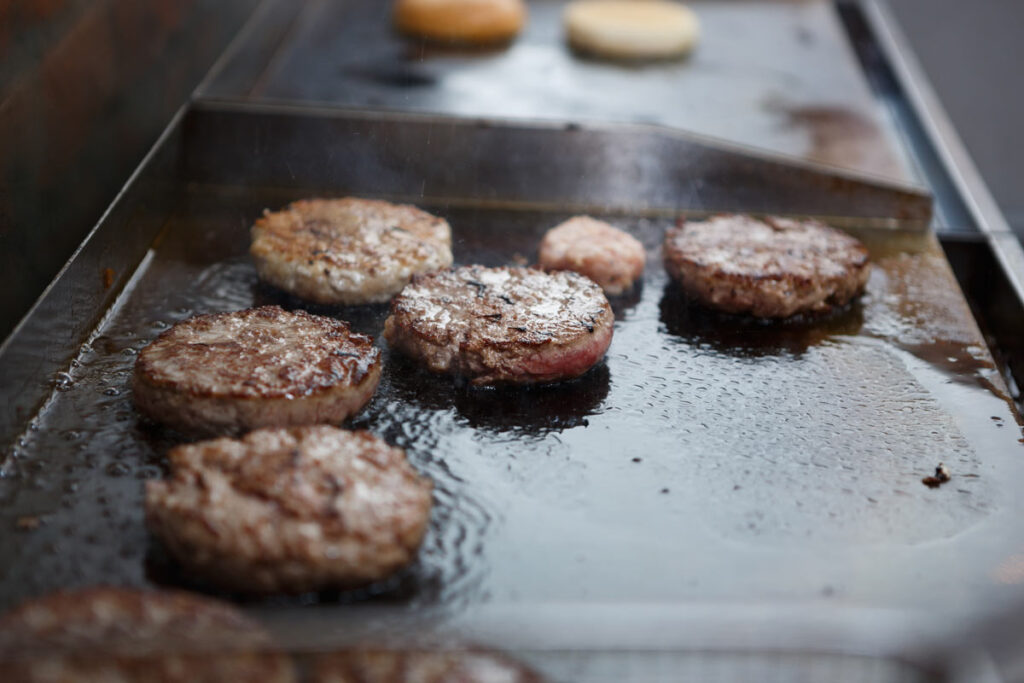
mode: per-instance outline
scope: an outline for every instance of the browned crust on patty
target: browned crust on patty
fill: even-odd
[[[341,421],[361,408],[373,394],[380,377],[381,357],[371,338],[350,331],[348,323],[300,311],[288,312],[275,305],[235,312],[199,315],[172,326],[139,353],[133,375],[133,389],[137,407],[151,418],[187,432],[213,434],[266,426],[277,426]]]
[[[250,251],[260,277],[271,284],[305,299],[319,303],[347,305],[384,302],[400,290],[414,274],[432,271],[451,266],[451,229],[446,221],[413,206],[350,197],[339,199],[310,199],[297,201],[276,212],[267,212],[252,226]]]
[[[386,321],[384,335],[390,346],[424,364],[431,371],[467,377],[475,384],[547,382],[579,376],[602,358],[611,340],[615,316],[600,287],[586,277],[570,272],[549,273],[527,268],[468,266],[416,278],[392,303],[391,314]]]
[[[701,222],[685,222],[667,231],[664,244],[665,268],[689,295],[709,306],[728,312],[768,318],[784,318],[800,313],[823,313],[848,303],[864,291],[870,271],[868,250],[852,236],[813,220],[797,220],[774,217],[759,219],[744,215],[724,215]]]
[[[362,649],[317,656],[312,669],[311,683],[534,683],[544,680],[530,669],[502,655],[484,650],[408,650]]]
[[[224,438],[181,446],[170,451],[171,479],[148,483],[146,493],[146,525],[163,542],[179,563],[200,578],[232,591],[261,593],[284,592],[293,593],[366,584],[386,577],[412,560],[428,526],[432,484],[417,474],[407,461],[403,451],[366,432],[353,432],[322,426],[257,430],[240,439]]]
[[[179,591],[153,591],[107,587],[98,587],[75,591],[60,592],[24,603],[0,618],[0,661],[6,681],[223,681],[294,681],[294,670],[286,657],[268,652],[269,638],[261,628],[230,605]]]

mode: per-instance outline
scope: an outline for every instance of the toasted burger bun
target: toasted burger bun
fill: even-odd
[[[439,41],[469,44],[485,44],[505,42],[515,37],[523,27],[527,12],[523,0],[397,0],[394,9],[394,21],[398,29],[405,33]]]
[[[699,25],[696,15],[687,7],[679,3],[665,0],[577,0],[566,7],[564,21],[567,38],[573,48],[593,55],[615,59],[660,59],[684,56],[692,51],[699,38]]]

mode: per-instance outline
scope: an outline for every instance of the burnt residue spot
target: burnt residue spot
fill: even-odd
[[[502,313],[492,313],[490,314],[483,314],[478,317],[494,320],[497,321],[502,319]]]
[[[498,296],[501,299],[506,303],[512,305],[514,305],[514,301],[507,295],[506,294],[502,294]]]
[[[41,519],[37,516],[24,516],[17,519],[15,525],[18,530],[25,531],[31,531],[37,529],[41,524]]]
[[[638,463],[642,462],[642,459],[639,457],[635,457],[631,459],[633,463]]]
[[[400,64],[387,64],[379,66],[359,66],[345,70],[350,75],[361,80],[390,87],[405,88],[424,88],[433,86],[437,83],[435,77],[411,66]]]
[[[487,288],[487,284],[474,280],[467,280],[466,283],[471,286],[477,288],[477,297],[483,297],[485,292]]]
[[[940,463],[935,469],[934,475],[922,479],[923,484],[930,488],[937,488],[946,482],[950,481],[951,477],[948,468],[942,463]]]

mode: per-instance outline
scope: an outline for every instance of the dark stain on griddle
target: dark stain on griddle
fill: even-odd
[[[764,105],[767,110],[778,112],[785,127],[805,129],[808,134],[810,146],[805,155],[810,159],[828,164],[864,170],[888,176],[900,177],[901,171],[879,126],[863,114],[843,107],[820,106],[795,106],[776,100],[770,100]]]
[[[437,81],[436,77],[420,68],[404,63],[396,64],[366,65],[350,66],[344,69],[344,75],[390,88],[425,88],[435,86]]]
[[[923,478],[922,483],[929,488],[937,488],[951,480],[951,476],[949,470],[944,463],[939,463],[935,470],[933,475]]]

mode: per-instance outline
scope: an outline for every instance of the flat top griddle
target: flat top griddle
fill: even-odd
[[[821,0],[695,0],[689,3],[701,21],[701,42],[688,60],[632,64],[598,61],[574,55],[564,41],[561,20],[566,0],[533,0],[528,3],[529,18],[522,35],[507,47],[472,49],[446,47],[399,35],[391,25],[391,3],[368,0],[316,0],[304,3],[269,0],[233,50],[196,94],[202,98],[270,102],[302,102],[371,109],[434,113],[474,117],[511,117],[656,123],[811,160],[902,180],[913,178],[915,172],[882,105],[873,97],[832,3]]]
[[[329,648],[364,634],[451,629],[503,649],[588,652],[570,663],[535,660],[563,679],[615,679],[614,649],[664,650],[660,672],[707,671],[684,654],[727,648],[799,650],[820,647],[850,654],[842,670],[868,672],[854,680],[918,680],[922,672],[856,655],[893,651],[944,619],[974,617],[1020,595],[1022,448],[1019,425],[985,344],[933,235],[884,228],[919,227],[928,220],[927,201],[912,187],[878,184],[653,129],[587,124],[586,119],[631,118],[601,106],[604,73],[658,93],[658,111],[688,114],[671,123],[792,154],[884,174],[900,158],[824,2],[697,3],[708,28],[750,9],[768,25],[779,18],[802,47],[777,50],[795,70],[805,56],[833,70],[818,83],[764,68],[745,91],[741,69],[719,68],[726,103],[777,87],[806,107],[851,110],[865,125],[835,128],[831,148],[854,156],[818,154],[812,127],[787,128],[785,108],[735,106],[735,127],[697,97],[693,108],[662,97],[716,72],[712,57],[736,49],[772,61],[770,33],[745,29],[749,41],[708,41],[693,63],[639,70],[571,61],[554,30],[559,3],[535,2],[530,32],[507,53],[410,55],[375,4],[270,2],[190,110],[176,121],[82,249],[0,353],[1,433],[16,433],[0,468],[0,609],[51,590],[95,583],[192,586],[144,531],[141,504],[144,481],[163,475],[165,451],[181,438],[137,419],[127,378],[136,352],[169,325],[195,313],[261,304],[304,305],[258,283],[246,254],[248,226],[261,211],[304,196],[356,194],[415,202],[450,219],[458,263],[530,262],[542,231],[573,213],[585,210],[634,232],[649,249],[643,287],[616,303],[616,336],[606,361],[575,383],[523,390],[474,391],[422,372],[388,353],[380,392],[351,426],[369,428],[408,450],[413,463],[436,481],[436,511],[419,562],[394,580],[359,591],[241,603],[273,626],[286,646],[300,650]],[[877,265],[863,302],[830,319],[772,327],[690,307],[660,268],[659,240],[676,217],[731,209],[797,212],[835,218],[867,242]],[[534,116],[572,119],[534,126],[483,115],[507,99],[465,100],[458,81],[472,73],[477,85],[532,54],[593,82],[585,99]],[[432,112],[464,102],[474,120],[260,106],[255,102],[288,98]],[[345,33],[351,44],[381,50],[368,73],[356,50],[339,53],[338,69],[311,57],[335,46],[330,27],[353,32],[357,19],[388,33],[384,41]],[[385,308],[317,309],[377,336]],[[934,491],[920,483],[942,460],[954,480]],[[751,670],[790,672],[782,659],[749,655]],[[248,100],[243,106],[210,104],[216,98]]]
[[[327,647],[350,636],[350,626],[422,629],[424,624],[481,629],[497,644],[556,644],[594,629],[588,615],[614,607],[616,617],[599,636],[622,643],[638,637],[684,638],[684,628],[661,632],[647,610],[677,618],[703,606],[801,606],[835,615],[848,611],[921,612],[975,611],[1015,593],[1016,550],[1024,539],[1016,486],[1024,472],[1019,428],[982,339],[932,234],[850,227],[866,241],[877,264],[863,302],[829,319],[772,325],[715,315],[689,305],[661,268],[659,244],[672,218],[656,205],[596,214],[636,234],[648,248],[649,265],[639,291],[616,301],[616,335],[606,361],[575,382],[529,389],[472,390],[423,372],[385,350],[385,374],[374,401],[349,426],[368,428],[407,450],[413,463],[436,482],[436,509],[420,560],[394,580],[359,591],[243,603],[276,624],[292,648]],[[397,195],[422,169],[395,156],[396,144],[429,168],[426,137],[401,137],[426,123],[401,117],[372,123],[338,112],[274,114],[227,109],[193,113],[181,126],[179,175],[138,180],[103,229],[124,237],[153,223],[153,188],[163,188],[169,208],[131,280],[68,368],[7,459],[0,493],[0,606],[68,586],[96,584],[200,586],[191,583],[147,536],[142,519],[143,481],[163,475],[165,451],[181,437],[140,420],[132,408],[128,377],[138,350],[168,326],[193,314],[270,303],[304,305],[259,283],[246,253],[248,228],[261,211],[307,195],[306,182],[342,195],[366,177],[343,169],[371,169],[384,197]],[[453,224],[457,263],[501,264],[532,261],[542,232],[569,215],[519,198],[496,204],[492,198],[525,190],[518,177],[488,188],[484,198],[419,196],[419,204],[446,217]],[[477,142],[519,136],[521,154],[542,166],[551,136],[625,133],[487,126],[451,121],[444,129]],[[387,307],[305,308],[350,320],[358,330],[378,336]],[[327,166],[307,151],[326,149],[358,134],[365,140]],[[953,481],[936,490],[920,483],[941,460],[952,470]],[[580,178],[581,193],[600,177]]]

